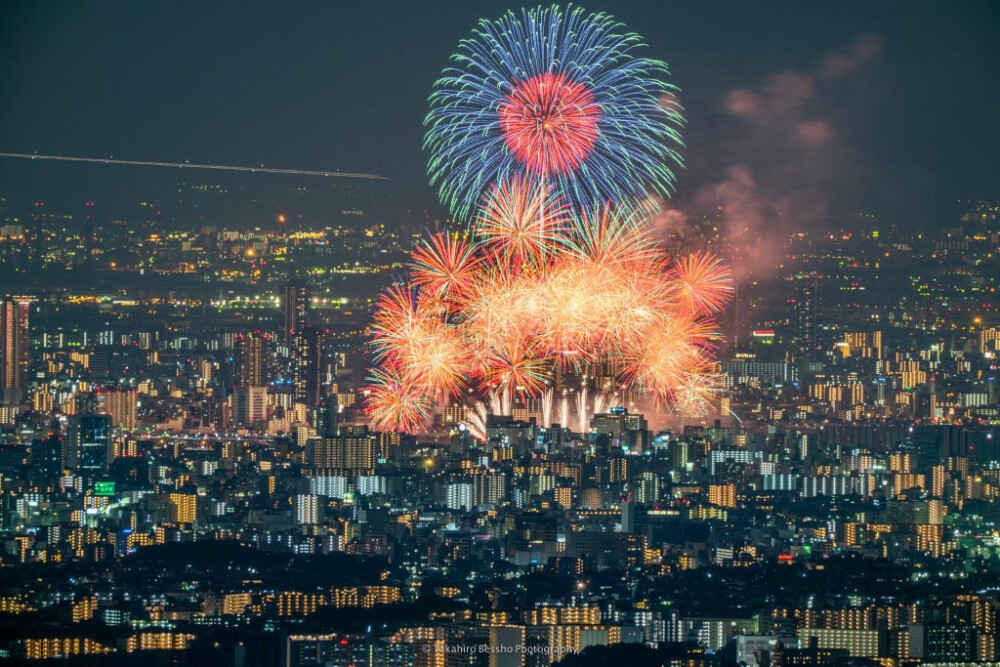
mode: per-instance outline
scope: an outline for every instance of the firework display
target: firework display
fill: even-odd
[[[375,359],[379,365],[369,400],[369,415],[375,428],[406,431],[423,420],[433,405],[445,405],[471,392],[494,401],[491,412],[508,415],[513,399],[540,401],[542,413],[552,415],[552,377],[558,371],[578,372],[602,361],[611,360],[619,370],[612,391],[632,388],[683,411],[696,414],[704,409],[717,381],[712,371],[713,313],[723,307],[731,293],[727,270],[711,256],[700,254],[673,260],[658,246],[645,228],[642,215],[610,207],[578,211],[569,209],[544,188],[503,181],[490,190],[469,233],[454,236],[434,235],[413,253],[409,284],[392,286],[381,296],[373,328]],[[516,217],[527,213],[530,223]]]
[[[463,423],[473,436],[484,441],[488,414],[510,415],[515,405],[533,405],[545,426],[569,423],[570,393],[555,378],[579,378],[572,397],[580,429],[585,431],[589,417],[629,395],[640,395],[685,414],[704,414],[718,385],[713,357],[714,315],[727,304],[732,291],[728,270],[705,252],[673,259],[652,237],[646,224],[645,197],[670,193],[681,121],[675,106],[661,104],[660,96],[672,91],[663,63],[633,56],[640,39],[605,15],[552,7],[508,14],[495,22],[482,21],[433,92],[427,139],[432,182],[438,185],[443,201],[459,215],[472,211],[467,230],[432,235],[413,252],[407,280],[384,291],[378,303],[372,329],[374,365],[365,403],[373,429],[413,432],[439,407],[466,405]],[[589,386],[597,367],[605,368],[600,385]]]
[[[607,202],[634,207],[652,194],[668,196],[675,182],[672,167],[680,165],[682,115],[674,102],[676,89],[667,82],[668,70],[663,62],[637,56],[642,40],[605,14],[586,13],[583,9],[550,7],[511,12],[494,21],[481,20],[472,37],[461,42],[452,66],[435,85],[426,124],[428,128],[425,143],[430,152],[430,179],[454,214],[464,218],[475,206],[484,192],[496,182],[529,174],[550,185],[553,192],[580,207]]]

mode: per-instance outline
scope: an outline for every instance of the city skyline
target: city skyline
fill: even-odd
[[[636,667],[941,667],[1000,664],[1000,225],[997,12],[987,4],[679,4],[608,2],[607,6],[475,4],[4,4],[0,26],[0,590],[0,665],[304,667],[578,667],[627,663]]]

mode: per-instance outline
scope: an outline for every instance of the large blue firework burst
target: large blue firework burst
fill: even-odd
[[[425,122],[431,184],[438,188],[441,199],[457,217],[465,218],[491,183],[510,178],[539,178],[555,193],[580,206],[609,203],[631,206],[644,203],[651,195],[670,196],[675,182],[674,168],[683,164],[680,156],[682,117],[666,63],[636,55],[643,45],[641,38],[604,13],[590,13],[580,8],[551,6],[507,13],[495,21],[481,20],[470,39],[462,40],[450,66],[435,84]]]

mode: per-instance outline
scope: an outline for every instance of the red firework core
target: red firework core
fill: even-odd
[[[583,84],[571,81],[563,74],[544,73],[516,83],[499,108],[501,128],[508,146],[516,159],[525,164],[533,171],[544,175],[569,172],[578,168],[591,152],[598,137],[597,125],[600,115],[600,107],[594,100],[592,92]]]

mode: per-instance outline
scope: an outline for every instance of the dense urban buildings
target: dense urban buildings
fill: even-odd
[[[42,4],[8,0],[0,26],[0,542],[0,665],[307,667],[589,667],[914,667],[1000,665],[1000,221],[995,158],[1000,145],[995,8],[984,3],[844,6],[616,2],[616,13],[560,4],[505,10],[477,21],[480,3],[333,3],[149,6],[120,3]]]
[[[558,375],[560,398],[548,411],[536,400],[514,400],[507,415],[487,413],[480,425],[473,399],[454,401],[418,434],[398,435],[369,431],[363,412],[368,318],[381,277],[397,269],[411,240],[382,227],[174,232],[149,226],[133,243],[152,258],[166,252],[214,277],[206,287],[172,287],[175,274],[164,270],[159,287],[126,287],[139,268],[106,263],[95,275],[116,276],[114,289],[65,284],[25,286],[5,295],[3,315],[2,500],[4,653],[17,658],[89,655],[135,664],[160,651],[194,662],[213,656],[237,664],[547,664],[590,646],[641,642],[670,664],[830,664],[853,656],[891,665],[996,661],[1000,462],[996,379],[999,338],[992,264],[1000,238],[1000,206],[969,201],[953,225],[931,234],[872,228],[788,238],[776,277],[756,276],[740,291],[746,322],[726,321],[720,365],[725,387],[713,415],[685,420],[608,389],[614,364]],[[355,252],[361,237],[373,259],[352,264],[365,285],[263,259],[315,252]],[[35,252],[12,218],[3,244],[6,258]],[[696,242],[738,259],[739,244],[706,232]],[[257,266],[257,282],[240,286],[225,277]],[[115,248],[97,221],[90,249]],[[511,663],[482,648],[510,645]]]

